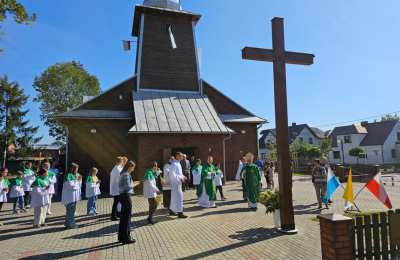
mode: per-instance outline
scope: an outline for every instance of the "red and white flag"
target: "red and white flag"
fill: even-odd
[[[380,171],[377,175],[366,184],[366,188],[388,208],[391,209],[392,207],[392,205],[389,197],[387,193],[381,180],[381,175]]]

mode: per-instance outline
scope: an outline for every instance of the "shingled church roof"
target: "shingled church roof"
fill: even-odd
[[[228,134],[234,131],[224,125],[207,96],[198,93],[178,92],[139,91],[134,93],[134,107],[136,124],[130,129],[129,133],[151,133],[155,132],[160,133],[207,133]]]

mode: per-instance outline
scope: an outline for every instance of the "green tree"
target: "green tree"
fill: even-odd
[[[297,142],[292,143],[290,147],[291,153],[293,154],[294,152],[297,156],[298,157],[302,157],[306,159],[311,160],[317,158],[321,156],[321,149],[317,146],[306,143],[299,141],[295,141]]]
[[[25,156],[30,154],[33,150],[33,145],[37,143],[41,140],[41,137],[37,137],[38,127],[31,126],[29,120],[25,120],[28,110],[23,109],[28,100],[28,96],[25,95],[23,90],[17,82],[9,82],[7,75],[2,77],[0,77],[0,135],[1,151],[3,152],[9,145],[14,144],[16,145],[18,156]]]
[[[57,141],[61,142],[65,142],[66,135],[64,126],[54,119],[54,116],[72,109],[82,104],[84,96],[94,96],[100,94],[100,88],[98,80],[95,76],[89,74],[79,62],[73,61],[72,62],[58,63],[47,68],[40,76],[35,78],[33,85],[37,93],[35,101],[40,103],[41,117],[45,125],[49,127],[49,135],[56,138]]]
[[[30,15],[28,13],[23,5],[16,0],[0,0],[0,22],[3,22],[7,17],[7,15],[12,15],[15,22],[21,24],[29,24],[35,21],[36,19],[36,14],[34,13]],[[0,49],[0,52],[2,52],[2,49]]]
[[[358,164],[359,158],[363,155],[365,154],[364,148],[363,150],[361,147],[356,147],[349,150],[349,155],[353,157],[356,157],[357,161],[357,165]]]
[[[328,155],[331,150],[331,140],[328,138],[326,138],[321,141],[320,148],[322,155],[327,156],[328,156]]]
[[[388,114],[384,116],[381,118],[381,121],[389,121],[396,120],[400,120],[400,117],[396,114]]]

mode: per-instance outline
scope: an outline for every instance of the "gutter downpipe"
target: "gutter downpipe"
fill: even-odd
[[[226,136],[223,140],[223,175],[224,183],[226,183],[226,141],[231,140],[232,136],[232,135],[230,132],[227,138]]]

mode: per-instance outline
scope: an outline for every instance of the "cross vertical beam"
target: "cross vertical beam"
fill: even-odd
[[[273,48],[275,56],[275,59],[273,63],[274,81],[275,105],[275,119],[277,139],[278,164],[279,168],[279,190],[281,195],[281,199],[280,203],[281,207],[281,228],[284,230],[295,230],[294,212],[292,198],[292,180],[291,161],[289,147],[288,122],[287,100],[286,79],[286,66],[284,58],[285,49],[284,42],[284,33],[283,18],[274,18],[272,22]]]
[[[242,50],[242,59],[252,60],[273,62],[274,82],[275,110],[275,115],[277,139],[278,164],[279,168],[279,184],[281,211],[281,231],[288,232],[295,231],[295,225],[293,204],[292,195],[292,165],[290,156],[289,145],[288,117],[287,104],[286,75],[286,64],[309,65],[313,64],[314,55],[305,53],[291,52],[285,50],[283,18],[272,18],[273,49],[266,49],[246,47]]]

